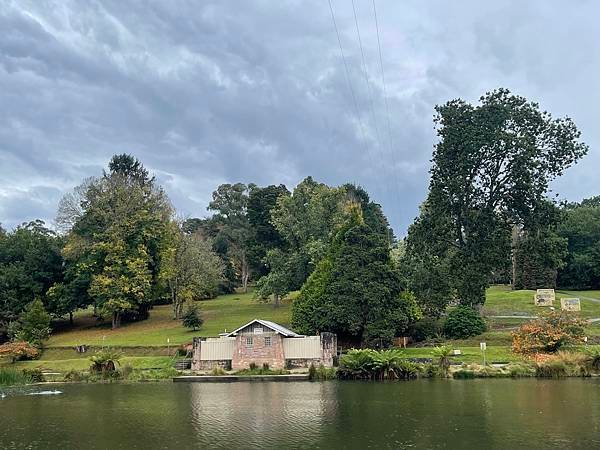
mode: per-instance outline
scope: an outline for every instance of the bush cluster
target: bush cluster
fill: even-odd
[[[553,353],[566,346],[583,342],[585,331],[585,322],[570,313],[562,311],[556,311],[549,313],[538,319],[522,325],[512,335],[513,340],[512,344],[512,348],[515,353],[523,354],[546,353]]]
[[[487,326],[484,320],[476,310],[468,306],[459,306],[450,312],[444,324],[444,334],[448,337],[454,339],[463,339],[481,334],[487,330]]]

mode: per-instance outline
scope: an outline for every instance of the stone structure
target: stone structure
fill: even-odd
[[[261,367],[265,365],[272,369],[279,369],[295,367],[308,367],[312,364],[332,367],[337,361],[337,336],[332,333],[322,333],[317,336],[302,336],[280,325],[270,321],[256,319],[219,338],[194,338],[193,345],[193,351],[192,370],[208,370],[218,367],[236,370],[249,368],[251,364]]]

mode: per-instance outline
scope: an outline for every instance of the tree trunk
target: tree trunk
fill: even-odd
[[[114,311],[112,315],[112,329],[115,329],[120,327],[121,323],[121,313],[117,311]]]
[[[512,253],[511,257],[512,267],[512,278],[511,287],[514,291],[516,287],[517,263],[517,250],[519,235],[518,225],[513,225],[512,232],[511,247]]]
[[[74,323],[73,316],[73,312],[69,312],[69,319],[70,325],[73,325]]]
[[[274,298],[274,307],[277,308],[280,306],[280,297],[278,293],[275,293],[273,294]]]
[[[243,293],[247,293],[247,288],[249,276],[249,269],[247,261],[245,255],[243,255],[241,261],[241,272]]]

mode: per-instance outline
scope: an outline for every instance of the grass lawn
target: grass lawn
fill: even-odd
[[[447,344],[452,348],[461,350],[462,354],[451,358],[452,361],[471,363],[483,363],[483,355],[479,346],[463,346],[455,341]],[[505,362],[520,361],[523,359],[518,355],[516,355],[511,352],[510,346],[488,346],[486,350],[486,362]],[[408,348],[403,350],[407,357],[418,358],[432,358],[432,347],[422,347],[420,348]]]
[[[487,316],[494,315],[529,315],[534,316],[547,309],[542,307],[535,306],[533,302],[535,291],[531,290],[520,290],[512,291],[509,286],[494,286],[488,289],[486,296],[486,302],[483,309],[483,313]],[[600,299],[600,291],[562,291],[558,290],[556,294],[555,308],[560,309],[560,297],[580,297],[582,311],[579,313],[582,318],[600,318],[600,302],[595,302],[584,297]]]
[[[75,346],[84,344],[92,346],[166,346],[169,338],[171,346],[190,342],[194,336],[215,336],[226,330],[230,331],[255,318],[272,320],[283,325],[289,324],[289,312],[291,300],[285,300],[279,308],[274,308],[270,303],[263,303],[253,299],[252,293],[226,295],[213,299],[199,302],[205,322],[200,331],[193,332],[183,327],[180,321],[172,320],[172,310],[170,305],[155,306],[150,312],[150,318],[145,321],[127,324],[116,330],[111,330],[110,323],[98,324],[89,309],[76,315],[74,326],[55,331],[46,344],[47,347]]]
[[[84,358],[53,360],[44,360],[20,361],[10,365],[12,367],[22,369],[40,369],[44,371],[55,372],[60,372],[64,373],[70,370],[75,370],[84,371],[89,369],[91,364],[88,353],[88,357]],[[120,361],[120,366],[129,365],[136,369],[169,368],[172,364],[172,358],[166,357],[155,356],[153,357],[123,357]]]

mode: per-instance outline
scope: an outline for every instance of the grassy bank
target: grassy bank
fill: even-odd
[[[180,321],[172,319],[172,309],[170,305],[155,306],[151,311],[149,320],[124,325],[119,329],[111,331],[109,323],[100,323],[93,317],[90,309],[78,313],[75,317],[75,324],[72,328],[64,324],[52,334],[46,345],[48,347],[60,347],[81,345],[118,347],[122,346],[165,347],[169,338],[171,346],[190,342],[194,336],[215,336],[226,330],[230,331],[255,318],[271,320],[284,325],[289,324],[289,312],[290,300],[285,300],[279,308],[274,308],[271,304],[259,302],[253,299],[252,293],[226,295],[213,299],[199,302],[205,323],[200,331],[193,332],[183,327]]]

